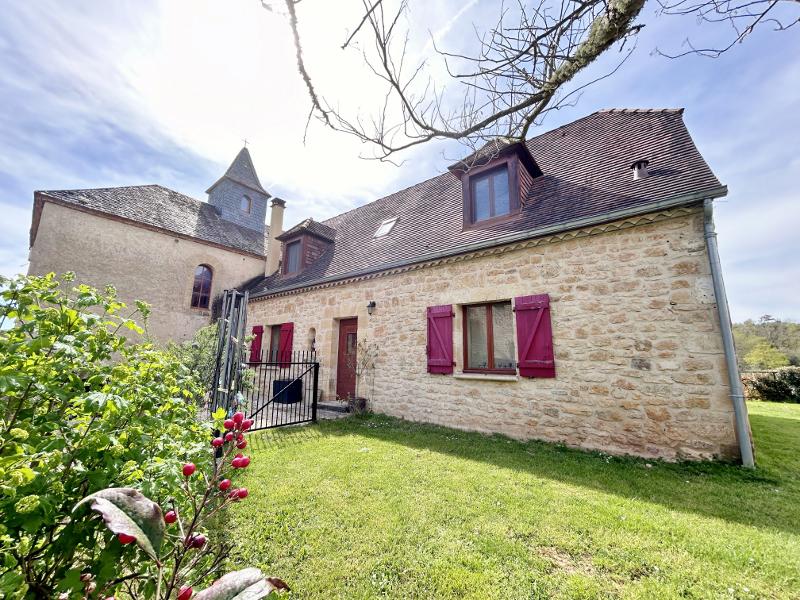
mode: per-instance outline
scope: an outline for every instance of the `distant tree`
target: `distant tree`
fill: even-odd
[[[788,366],[790,363],[788,357],[766,341],[758,343],[745,357],[745,363],[755,369],[773,369]]]

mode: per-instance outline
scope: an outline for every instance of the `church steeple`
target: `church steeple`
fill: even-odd
[[[264,232],[267,202],[271,196],[260,183],[247,147],[243,147],[239,152],[222,177],[209,187],[207,191],[209,203],[217,208],[224,219],[229,220],[245,227]]]

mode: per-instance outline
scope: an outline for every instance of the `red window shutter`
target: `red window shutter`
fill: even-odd
[[[516,316],[518,359],[519,374],[524,377],[555,378],[555,367],[553,349],[549,294],[516,297],[514,308]]]
[[[263,326],[257,324],[252,330],[253,338],[250,351],[249,362],[260,362],[261,358],[261,354],[263,331]]]
[[[280,330],[278,354],[278,361],[284,366],[291,362],[293,341],[293,323],[285,323],[280,326]]]
[[[454,315],[452,305],[427,307],[427,369],[429,373],[449,374],[453,373],[453,319]]]

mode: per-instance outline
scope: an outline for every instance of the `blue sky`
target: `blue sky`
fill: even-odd
[[[358,158],[366,150],[356,141],[312,125],[306,145],[301,141],[309,104],[295,70],[289,36],[280,18],[261,9],[257,0],[171,0],[36,2],[0,1],[0,101],[0,274],[25,271],[33,190],[160,183],[201,199],[247,138],[259,174],[267,189],[287,200],[287,226],[307,216],[323,219],[442,171],[459,150],[445,144],[427,145],[407,154],[401,167]],[[615,76],[587,89],[576,106],[551,114],[543,127],[554,127],[604,107],[686,107],[684,118],[699,148],[730,194],[715,205],[724,272],[735,321],[767,314],[800,320],[800,235],[800,152],[800,35],[762,30],[718,60],[692,56],[673,61],[653,54],[654,47],[676,51],[685,37],[721,39],[728,31],[696,27],[695,20],[656,16],[654,6],[646,5],[640,20],[646,24],[633,56]],[[346,27],[352,24],[360,2],[326,3],[308,0],[301,5],[321,7],[315,18],[303,13],[310,65],[323,91],[347,110],[369,111],[375,91],[353,56],[336,53]],[[411,1],[411,28],[416,31],[429,31],[450,48],[464,48],[471,41],[473,21],[482,22],[496,7],[492,1],[422,3]],[[595,75],[619,56],[611,53],[586,77]]]

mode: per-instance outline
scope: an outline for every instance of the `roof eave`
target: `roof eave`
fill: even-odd
[[[327,283],[368,275],[401,267],[504,245],[524,240],[599,224],[666,209],[689,205],[708,199],[717,199],[727,195],[727,186],[721,185],[716,187],[645,204],[635,207],[568,221],[553,225],[500,236],[491,240],[467,244],[455,250],[431,253],[408,260],[395,261],[374,267],[316,279],[298,283],[298,284],[251,294],[252,299],[266,297],[274,294],[290,292]]]
[[[262,188],[260,188],[238,180],[234,178],[227,174],[224,174],[208,188],[205,192],[206,194],[210,194],[215,187],[221,183],[224,179],[228,179],[239,185],[266,196],[267,201],[268,200],[273,197],[269,192]]]

